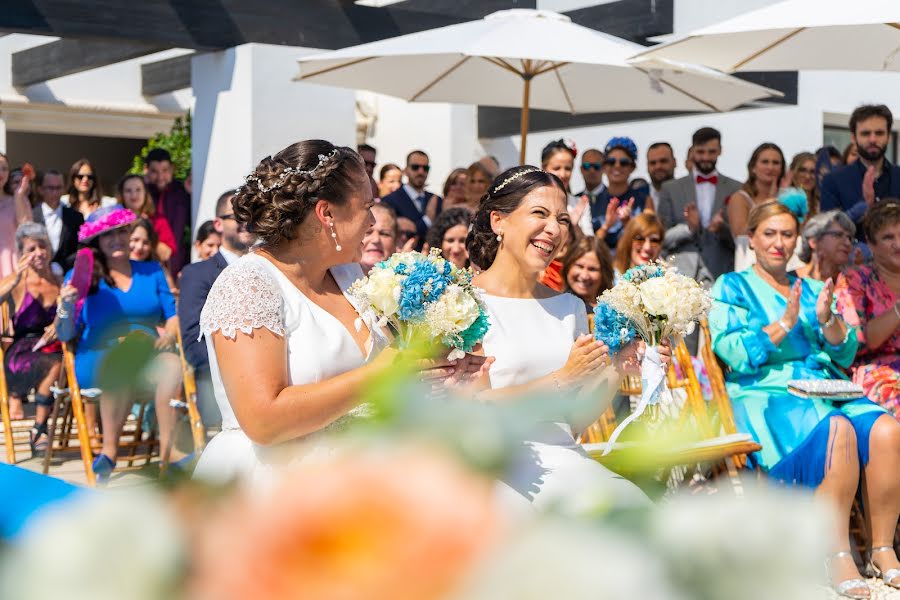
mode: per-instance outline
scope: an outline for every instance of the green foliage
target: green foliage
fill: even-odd
[[[160,133],[150,138],[147,143],[134,158],[132,167],[129,172],[135,174],[143,174],[144,168],[144,159],[149,151],[154,148],[162,148],[168,150],[171,155],[175,169],[175,179],[182,181],[186,178],[191,168],[191,114],[187,113],[184,118],[177,117],[169,133]]]

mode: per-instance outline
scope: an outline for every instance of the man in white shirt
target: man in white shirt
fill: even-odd
[[[674,175],[676,166],[676,161],[672,147],[668,142],[656,142],[649,146],[647,152],[647,166],[648,172],[651,182],[650,193],[654,206],[658,206],[662,185],[666,182],[674,179]]]
[[[32,208],[32,217],[35,222],[43,224],[46,228],[50,239],[53,254],[52,262],[57,264],[64,270],[70,268],[78,248],[78,242],[77,238],[78,230],[85,221],[81,213],[61,203],[61,197],[64,190],[64,180],[62,175],[59,171],[49,170],[38,175],[38,188],[39,202]]]
[[[692,141],[693,168],[689,176],[664,183],[660,191],[657,212],[667,230],[664,250],[667,256],[676,256],[681,253],[699,253],[703,263],[714,278],[734,269],[734,242],[723,216],[727,198],[741,187],[739,182],[717,172],[716,165],[722,149],[720,132],[710,127],[704,127],[694,133]]]
[[[404,217],[413,221],[416,225],[418,241],[417,249],[421,248],[424,242],[427,231],[436,217],[442,210],[442,198],[425,190],[428,174],[430,170],[429,156],[421,150],[413,150],[407,157],[406,167],[404,171],[408,182],[392,193],[384,197],[381,201],[394,209],[399,217]]]

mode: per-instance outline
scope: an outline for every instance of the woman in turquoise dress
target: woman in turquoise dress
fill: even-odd
[[[892,549],[885,551],[892,543],[900,509],[900,426],[883,408],[865,398],[842,403],[795,397],[787,393],[787,382],[794,379],[847,379],[843,371],[853,363],[858,343],[853,329],[832,311],[834,283],[830,280],[825,282],[800,278],[786,270],[797,241],[798,221],[785,206],[773,201],[760,204],[751,211],[748,224],[751,245],[758,262],[747,270],[722,275],[713,288],[714,306],[709,318],[714,351],[731,369],[726,381],[739,429],[752,435],[764,448],[750,457],[752,463],[779,481],[815,488],[817,495],[830,501],[838,512],[836,539],[841,543],[828,562],[836,590],[850,598],[869,598],[869,588],[859,575],[847,548],[850,509],[860,481],[860,469],[864,470],[868,512],[871,518],[873,538],[873,563],[884,571],[887,584],[900,587],[900,563]]]

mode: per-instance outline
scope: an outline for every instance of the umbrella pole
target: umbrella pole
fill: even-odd
[[[524,75],[523,103],[521,111],[520,132],[520,166],[525,164],[526,148],[529,125],[530,90],[531,75]]]

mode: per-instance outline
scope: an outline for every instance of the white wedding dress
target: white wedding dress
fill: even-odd
[[[236,418],[225,390],[211,339],[213,332],[220,331],[228,338],[249,334],[255,329],[265,328],[286,339],[290,386],[319,382],[362,366],[388,344],[388,340],[375,325],[374,314],[361,315],[362,321],[370,332],[367,348],[367,356],[363,356],[353,336],[337,318],[310,300],[272,263],[260,255],[251,252],[227,267],[215,281],[201,313],[200,330],[206,341],[215,396],[222,415],[222,431],[214,437],[205,449],[193,476],[206,480],[222,482],[238,477],[259,481],[269,478],[274,467],[299,460],[328,449],[327,433],[365,414],[365,406],[358,407],[325,429],[290,442],[271,446],[260,446],[247,437]],[[330,272],[350,303],[356,305],[345,292],[355,280],[364,277],[361,268],[355,263],[332,268]]]
[[[485,294],[484,299],[489,312],[490,328],[483,342],[484,354],[496,358],[489,372],[491,386],[495,389],[524,384],[545,376],[564,366],[576,338],[589,332],[584,302],[572,294],[562,294],[542,300],[497,297]],[[526,441],[513,470],[504,479],[504,483],[531,501],[537,509],[554,508],[569,513],[589,511],[599,505],[609,505],[625,508],[649,504],[649,499],[635,485],[591,459],[574,438],[569,423],[538,423],[531,440]]]

